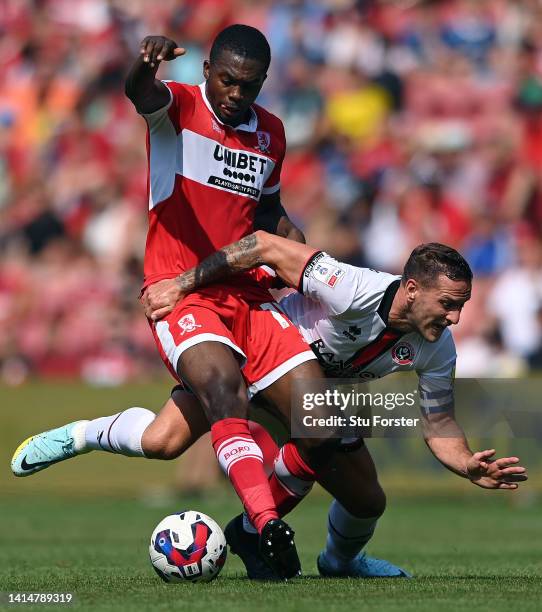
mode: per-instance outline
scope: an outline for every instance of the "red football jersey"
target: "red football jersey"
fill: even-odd
[[[205,84],[194,86],[171,82],[165,82],[171,94],[170,104],[151,114],[144,115],[148,125],[147,144],[149,171],[148,181],[149,223],[144,266],[145,286],[165,278],[171,278],[194,266],[218,249],[240,239],[253,231],[253,223],[256,207],[262,194],[270,194],[280,190],[280,173],[286,146],[283,126],[281,120],[258,105],[251,106],[249,122],[234,128],[222,123],[214,113],[205,94]]]

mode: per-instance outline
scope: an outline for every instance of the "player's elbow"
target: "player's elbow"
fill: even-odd
[[[134,91],[129,78],[127,78],[125,82],[124,91],[125,95],[128,99],[133,100]]]
[[[142,105],[142,99],[141,91],[139,91],[137,87],[135,87],[132,78],[128,77],[125,82],[124,92],[126,97],[130,100],[138,112],[142,112],[140,109]]]

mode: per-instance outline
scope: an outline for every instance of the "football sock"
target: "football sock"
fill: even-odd
[[[354,559],[372,537],[379,517],[363,518],[358,518],[349,513],[337,500],[333,500],[328,515],[328,532],[324,554],[326,561],[338,568],[346,565]]]
[[[264,468],[262,451],[255,442],[250,432],[247,420],[238,418],[228,418],[217,422],[211,426],[212,443],[221,467],[229,479],[242,502],[250,520],[259,533],[270,519],[279,518]]]
[[[87,420],[81,420],[72,428],[71,433],[74,443],[74,449],[77,454],[83,454],[88,452],[93,449],[87,448],[85,437],[86,425],[90,422]]]
[[[254,440],[261,450],[263,457],[263,466],[267,476],[271,475],[274,469],[274,463],[278,453],[279,449],[272,437],[264,427],[257,423],[249,420],[248,424],[250,432]]]
[[[266,429],[257,423],[249,420],[248,422],[249,428],[254,440],[261,450],[263,457],[263,465],[265,473],[269,477],[272,473],[274,469],[274,462],[279,452],[279,448],[271,436]],[[252,534],[256,534],[258,530],[252,525],[245,511],[243,514],[243,527],[246,532]]]
[[[145,457],[141,444],[143,433],[156,417],[155,413],[147,409],[138,407],[133,407],[111,416],[103,417],[92,420],[86,424],[85,435],[85,446],[81,449],[76,448],[77,452],[87,450],[101,450],[124,455]]]
[[[316,472],[309,466],[305,462],[301,457],[294,443],[289,441],[281,448],[275,461],[274,470],[269,480],[271,490],[278,512],[281,517],[288,513],[299,504],[302,499],[309,493],[316,479]]]
[[[293,443],[289,442],[279,449],[265,429],[258,425],[259,430],[254,429],[254,438],[262,450],[264,462],[264,466],[271,465],[274,459],[274,468],[269,479],[269,483],[279,516],[283,516],[290,512],[310,491],[314,483],[316,476],[315,472],[304,462]],[[255,529],[251,523],[249,518],[245,513],[243,517],[243,526],[246,532],[254,533]]]

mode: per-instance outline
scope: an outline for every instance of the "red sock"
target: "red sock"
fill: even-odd
[[[275,460],[279,452],[279,448],[271,436],[265,428],[256,422],[248,420],[248,423],[250,432],[254,440],[261,450],[263,457],[263,466],[268,478],[273,473]]]
[[[281,448],[275,461],[274,471],[270,478],[269,483],[279,516],[283,516],[288,513],[299,504],[302,499],[309,493],[317,477],[315,471],[307,465],[300,455],[293,442],[288,442]]]
[[[250,432],[247,420],[236,418],[226,418],[211,425],[212,444],[221,467],[228,477],[242,502],[250,520],[259,533],[268,521],[278,517],[277,510],[263,466],[263,459],[261,450],[255,442]]]

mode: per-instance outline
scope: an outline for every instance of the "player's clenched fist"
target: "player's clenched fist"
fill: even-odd
[[[153,320],[159,320],[171,312],[175,306],[184,296],[184,294],[178,283],[177,279],[166,279],[153,284],[147,287],[142,295],[141,300],[143,306],[147,317]]]
[[[162,60],[166,61],[170,61],[185,54],[186,50],[183,48],[178,46],[176,42],[164,36],[153,36],[146,36],[141,43],[140,48],[140,53],[143,57],[143,61],[153,67]]]

